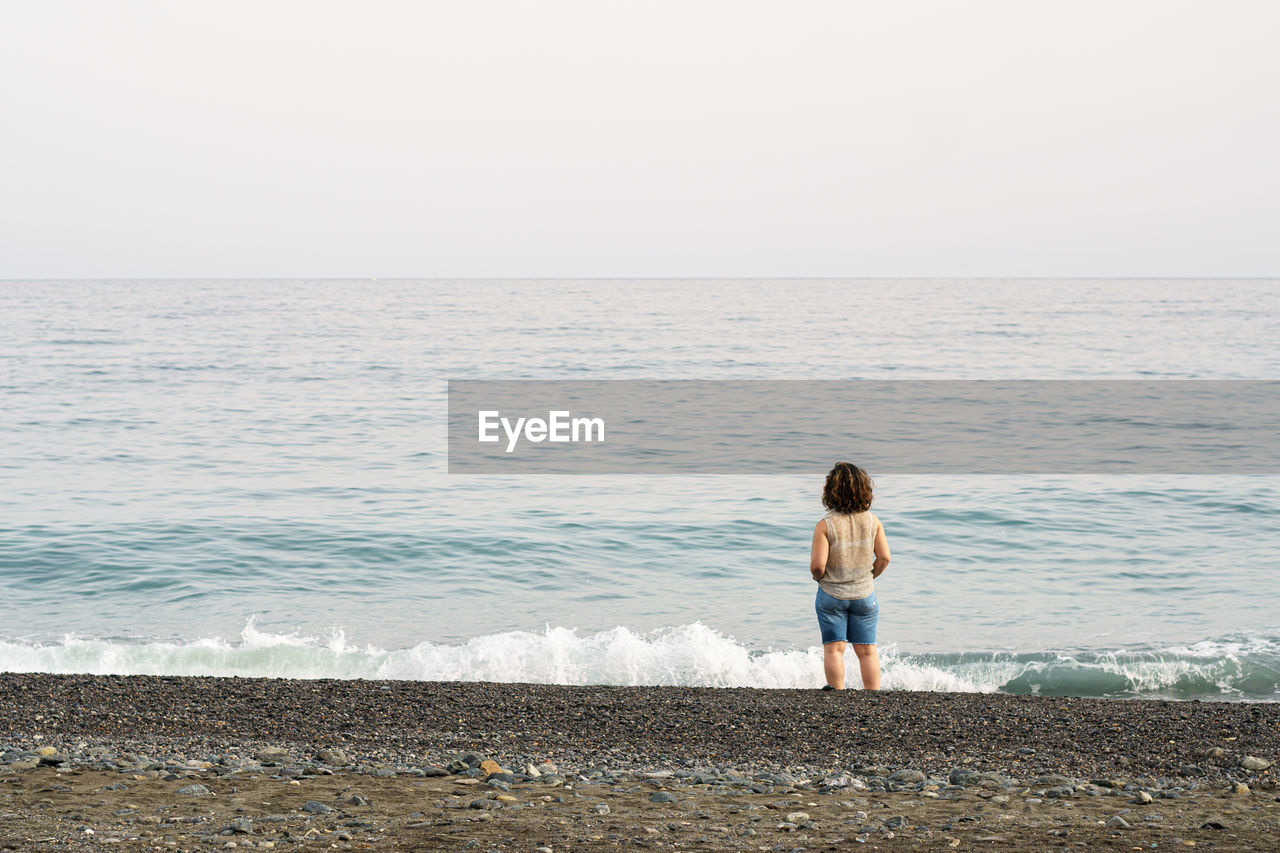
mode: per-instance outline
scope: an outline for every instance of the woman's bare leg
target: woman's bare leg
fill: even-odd
[[[827,684],[838,690],[844,689],[845,670],[844,665],[844,656],[846,643],[841,641],[824,644],[824,668]]]
[[[854,644],[854,650],[858,659],[863,686],[867,690],[879,690],[881,677],[880,664],[876,644]]]

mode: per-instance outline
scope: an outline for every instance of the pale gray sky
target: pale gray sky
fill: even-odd
[[[93,0],[0,0],[0,277],[459,276],[1270,276],[1280,274],[1280,5],[1273,1],[1156,0],[807,2],[803,0],[568,0],[421,2]]]

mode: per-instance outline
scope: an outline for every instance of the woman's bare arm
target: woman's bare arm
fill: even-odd
[[[820,580],[825,574],[829,551],[829,546],[826,533],[826,524],[825,519],[819,521],[815,527],[812,541],[810,571],[814,580]]]
[[[874,540],[873,547],[875,558],[873,565],[873,577],[877,577],[885,571],[890,561],[890,553],[883,527],[877,520],[877,529]]]

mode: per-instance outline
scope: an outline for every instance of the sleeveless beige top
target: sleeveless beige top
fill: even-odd
[[[823,590],[833,597],[846,600],[865,598],[875,590],[872,572],[874,560],[874,540],[879,522],[877,517],[869,511],[849,514],[831,512],[824,516],[829,549],[825,575],[819,582]]]

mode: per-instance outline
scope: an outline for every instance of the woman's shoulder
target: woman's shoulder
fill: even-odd
[[[836,521],[842,518],[848,518],[848,515],[839,513],[834,510],[830,510],[821,517],[818,522],[819,525],[825,525]]]
[[[854,523],[862,521],[870,521],[878,523],[879,519],[877,515],[869,509],[850,513],[842,513],[835,510],[828,510],[819,520],[819,524],[826,522],[828,520],[847,520]]]

